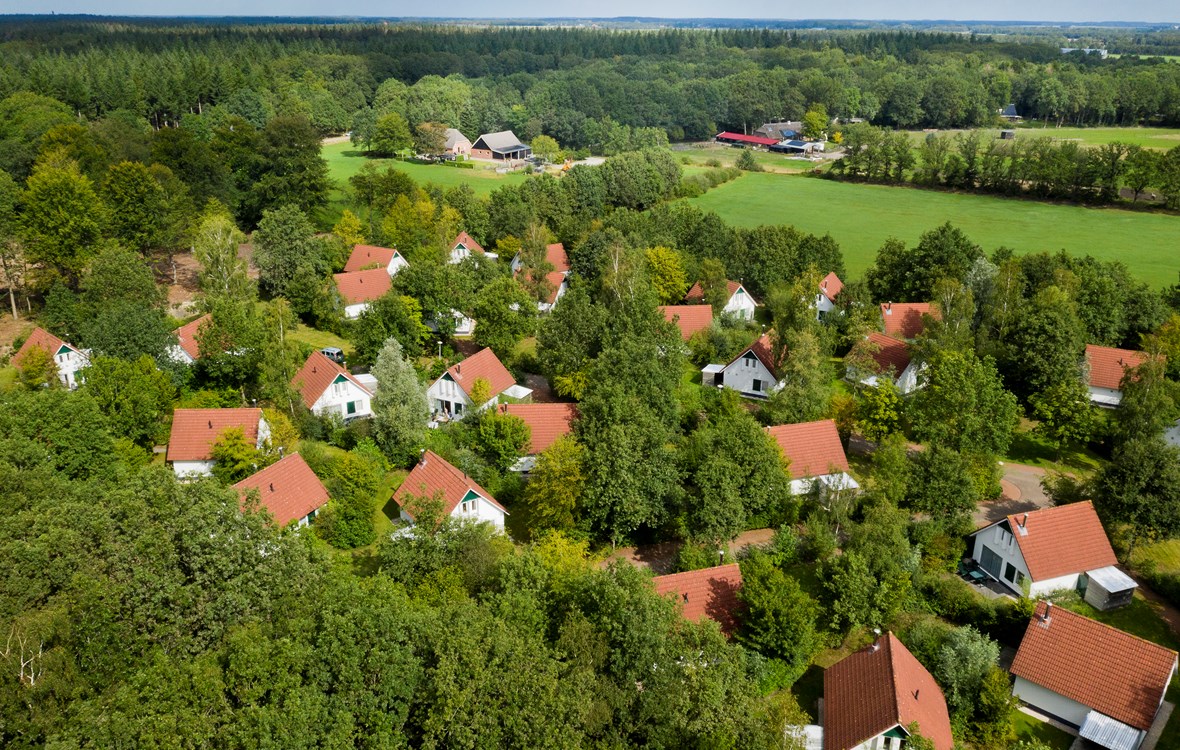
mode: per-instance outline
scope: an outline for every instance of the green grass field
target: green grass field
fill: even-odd
[[[716,143],[700,143],[686,148],[678,147],[673,151],[675,157],[685,168],[686,175],[693,173],[693,168],[704,168],[709,160],[716,160],[726,167],[733,166],[743,149]],[[790,173],[809,171],[814,165],[804,160],[789,158],[783,154],[760,151],[753,151],[755,160],[768,171]]]
[[[355,147],[348,142],[323,146],[322,155],[328,164],[330,177],[341,187],[347,183],[348,178],[356,174],[367,160],[381,167],[388,165],[405,172],[420,184],[435,183],[447,189],[462,184],[470,184],[478,195],[487,195],[499,185],[524,181],[524,173],[497,174],[492,166],[476,162],[476,168],[471,170],[433,165],[426,165],[400,161],[395,159],[368,159]]]
[[[1075,738],[1059,729],[1017,710],[1013,716],[1012,723],[1018,741],[1038,741],[1043,743],[1053,750],[1068,750]]]
[[[1016,127],[1016,138],[1021,139],[1048,137],[1064,140],[1076,140],[1085,145],[1094,146],[1117,142],[1127,143],[1149,148],[1167,150],[1180,145],[1180,129],[1172,128],[1138,127],[1103,127],[1085,128],[1067,127],[1057,128],[1052,122],[1045,126],[1039,122],[1026,122]],[[994,128],[978,130],[987,139],[998,138],[1000,129]],[[927,131],[910,131],[909,134],[915,145],[927,136]]]
[[[1029,200],[939,192],[911,188],[857,184],[789,175],[747,174],[689,200],[703,210],[713,211],[730,224],[746,227],[780,223],[791,224],[807,232],[832,235],[841,246],[850,278],[859,278],[874,259],[877,249],[891,236],[914,244],[922,233],[950,220],[988,253],[1004,245],[1020,253],[1059,250],[1125,262],[1134,275],[1156,288],[1174,282],[1180,266],[1175,250],[1180,247],[1180,217],[1156,213],[1052,204]]]

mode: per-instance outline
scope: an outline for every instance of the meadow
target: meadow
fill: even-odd
[[[1136,145],[1146,148],[1167,150],[1180,145],[1180,129],[1172,128],[1138,127],[1056,127],[1051,123],[1046,126],[1042,123],[1028,121],[1014,127],[1017,139],[1026,139],[1048,137],[1059,140],[1075,140],[1086,146],[1097,146],[1117,142]],[[908,131],[916,146],[929,132],[955,133],[961,131]],[[999,137],[1000,129],[981,129],[977,131],[987,140]]]
[[[1063,250],[1076,254],[1090,254],[1103,260],[1122,260],[1136,276],[1156,289],[1175,282],[1180,268],[1180,217],[1159,213],[1065,205],[1010,198],[931,191],[914,188],[858,184],[799,176],[750,173],[689,200],[701,209],[714,212],[732,225],[750,227],[768,224],[791,224],[806,232],[831,235],[842,247],[848,276],[859,279],[873,261],[877,250],[890,236],[914,244],[922,233],[949,220],[989,253],[1002,245],[1020,253]]]

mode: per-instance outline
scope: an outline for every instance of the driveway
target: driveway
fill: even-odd
[[[1038,467],[1003,461],[1001,482],[1002,494],[999,499],[979,504],[973,516],[974,525],[979,528],[998,521],[1011,514],[1026,512],[1048,507],[1052,504],[1040,484],[1046,470]]]

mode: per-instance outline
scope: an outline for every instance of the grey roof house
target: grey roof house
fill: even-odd
[[[529,158],[532,152],[530,147],[522,143],[512,131],[502,131],[494,133],[483,134],[476,140],[471,149],[472,158],[496,160],[516,160]]]

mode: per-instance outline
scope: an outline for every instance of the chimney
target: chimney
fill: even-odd
[[[211,420],[208,420],[208,427],[209,429],[213,429],[213,425]]]
[[[275,491],[274,487],[273,482],[269,484],[269,489],[272,493]]]
[[[687,592],[684,592],[682,595],[684,603],[688,603],[689,596]]]
[[[316,365],[313,364],[313,374],[316,373],[317,373],[317,369]]]
[[[914,699],[918,701],[919,697],[920,690],[917,689],[913,691],[913,693]]]
[[[1041,617],[1041,622],[1046,626],[1051,622],[1051,618],[1052,602],[1045,602],[1045,608],[1043,613]]]
[[[457,364],[456,365],[456,375],[460,375],[461,373],[461,362]]]
[[[891,315],[891,302],[887,302],[885,306],[886,313],[887,315]]]

